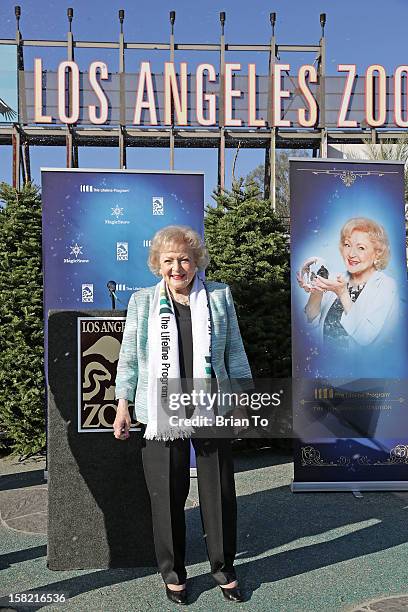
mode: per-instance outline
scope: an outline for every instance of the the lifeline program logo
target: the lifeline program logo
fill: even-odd
[[[129,193],[130,189],[112,188],[103,188],[105,187],[100,188],[89,184],[82,184],[79,186],[81,194],[82,193],[116,193],[120,194],[125,193]]]
[[[122,208],[117,205],[115,207],[111,208],[111,217],[113,217],[114,218],[105,219],[105,224],[114,225],[126,225],[130,224],[130,221],[125,219],[121,219],[120,217],[122,217],[124,213],[123,214],[124,209],[122,206]]]
[[[129,255],[128,247],[128,243],[126,242],[117,242],[116,249],[117,262],[118,261],[128,261]]]
[[[83,246],[78,245],[77,241],[75,244],[73,244],[69,247],[70,251],[69,255],[74,255],[75,259],[70,257],[66,258],[64,258],[64,263],[67,264],[80,264],[89,263],[90,259],[83,259],[79,258],[79,255],[83,255],[82,248],[83,250]]]
[[[85,303],[93,303],[94,299],[94,285],[92,284],[82,284],[82,302]]]
[[[116,292],[123,291],[130,291],[134,292],[139,290],[143,287],[137,286],[132,286],[125,283],[117,283],[116,288]]]

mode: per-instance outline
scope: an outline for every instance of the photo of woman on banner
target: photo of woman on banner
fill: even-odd
[[[377,352],[392,346],[398,320],[399,300],[397,282],[384,272],[389,262],[391,253],[388,236],[383,226],[372,219],[364,217],[356,217],[348,219],[341,229],[339,245],[340,253],[346,268],[346,273],[332,273],[322,264],[315,274],[310,268],[318,262],[318,257],[311,257],[305,260],[297,276],[298,285],[310,295],[304,310],[309,324],[317,328],[323,347],[330,350],[356,352],[366,356],[373,350]]]
[[[252,388],[251,372],[241,337],[230,288],[222,283],[203,280],[202,274],[209,262],[208,252],[199,234],[190,227],[168,226],[158,231],[152,240],[148,261],[151,271],[162,278],[157,285],[136,291],[130,298],[116,378],[117,415],[113,426],[115,438],[122,440],[128,439],[130,424],[128,401],[135,402],[135,415],[144,432],[142,454],[145,477],[151,501],[154,541],[158,567],[166,587],[166,596],[175,604],[187,603],[185,555],[186,533],[184,510],[190,486],[190,442],[195,448],[202,524],[213,578],[221,588],[224,598],[230,601],[242,601],[234,567],[236,551],[236,499],[233,462],[230,439],[193,437],[191,427],[176,424],[158,409],[171,381],[179,381],[181,386],[205,382],[229,380],[231,385],[243,380]],[[183,415],[195,406],[182,408]]]

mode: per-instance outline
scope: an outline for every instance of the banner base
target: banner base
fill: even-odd
[[[366,481],[356,482],[297,482],[292,480],[290,487],[293,493],[310,492],[320,492],[327,491],[338,492],[371,491],[408,491],[408,481],[376,481],[370,482]]]

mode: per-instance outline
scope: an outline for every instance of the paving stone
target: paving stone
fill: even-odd
[[[47,487],[35,487],[26,489],[16,489],[8,491],[4,491],[0,493],[0,515],[3,524],[12,529],[28,533],[43,534],[47,532]]]
[[[407,612],[408,608],[408,595],[404,596],[389,597],[380,599],[368,602],[360,605],[352,610],[352,612]]]

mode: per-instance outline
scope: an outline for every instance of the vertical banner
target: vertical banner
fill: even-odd
[[[12,123],[18,121],[18,106],[17,83],[17,49],[16,45],[0,45],[0,123]]]
[[[406,429],[408,398],[407,276],[404,205],[404,163],[297,159],[290,162],[291,216],[293,407],[295,446],[293,491],[381,489],[408,489],[408,433]]]

